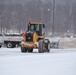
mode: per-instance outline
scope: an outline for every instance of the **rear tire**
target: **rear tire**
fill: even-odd
[[[2,47],[1,45],[0,48]]]
[[[33,49],[28,49],[28,52],[33,52]]]
[[[50,52],[50,43],[48,43],[48,47],[47,52]]]
[[[50,52],[50,41],[47,39],[44,40],[45,48],[45,52]]]
[[[39,50],[38,48],[39,53],[43,53],[44,51],[44,46],[43,48],[44,45],[43,40],[39,40]]]
[[[9,42],[8,44],[7,42],[7,48],[13,48],[13,44]]]
[[[27,48],[26,47],[22,47],[21,45],[21,52],[27,52]]]

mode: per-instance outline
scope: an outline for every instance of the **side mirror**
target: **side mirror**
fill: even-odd
[[[43,23],[43,28],[45,28],[45,25]]]

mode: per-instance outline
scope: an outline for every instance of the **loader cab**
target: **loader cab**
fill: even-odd
[[[40,23],[32,23],[28,24],[28,31],[32,31],[36,32],[37,35],[42,36],[43,32],[43,30],[45,27],[45,25]]]

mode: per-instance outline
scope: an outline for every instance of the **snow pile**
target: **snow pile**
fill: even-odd
[[[63,37],[45,37],[50,40],[51,44],[53,42],[58,43],[59,48],[58,46],[58,48],[62,49],[71,48],[76,48],[76,38],[70,37],[71,38],[65,37],[61,38]]]
[[[76,48],[76,38],[61,38],[60,42],[59,43],[59,48]]]

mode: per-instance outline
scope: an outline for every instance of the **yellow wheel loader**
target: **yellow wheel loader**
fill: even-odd
[[[28,27],[26,32],[22,34],[22,35],[24,39],[21,43],[21,52],[33,52],[34,47],[35,48],[38,48],[38,51],[39,53],[48,52],[50,51],[50,43],[49,39],[45,39],[45,37],[43,31],[45,27],[45,25],[39,22],[28,22],[28,26],[26,27]]]

